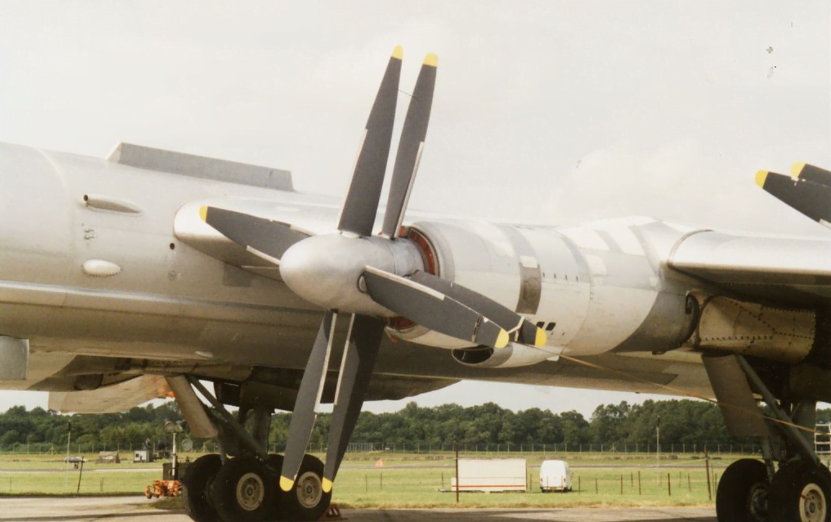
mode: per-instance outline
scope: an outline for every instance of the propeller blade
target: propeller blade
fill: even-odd
[[[209,225],[234,242],[242,246],[247,250],[271,262],[279,265],[279,261],[286,250],[296,243],[310,236],[310,234],[294,229],[291,225],[225,209],[205,206],[200,208],[200,217]]]
[[[831,186],[809,181],[803,181],[801,177],[797,180],[785,175],[760,171],[756,175],[756,183],[767,192],[810,218],[827,226],[831,223]]]
[[[810,181],[824,185],[831,186],[831,171],[826,170],[803,162],[796,162],[791,169],[791,174],[794,179],[798,179],[804,181]]]
[[[368,119],[349,189],[341,211],[338,229],[362,236],[371,235],[387,165],[395,114],[402,57],[403,53],[401,46],[397,46],[392,54]]]
[[[508,333],[494,322],[452,298],[444,294],[409,279],[367,266],[363,275],[367,291],[374,301],[397,314],[434,331],[475,344],[499,348],[505,347],[510,339]]]
[[[279,484],[281,489],[286,492],[290,491],[293,486],[312,432],[321,398],[334,336],[334,330],[336,322],[336,313],[328,310],[323,319],[303,375],[294,408],[289,428],[289,434],[283,462]]]
[[[385,326],[385,322],[374,317],[362,315],[353,315],[348,338],[341,365],[330,428],[327,453],[322,484],[323,492],[328,493],[331,489],[361,410],[366,390],[370,380]]]
[[[418,77],[405,120],[396,156],[382,231],[382,235],[391,238],[397,237],[415,179],[426,136],[431,111],[437,68],[437,55],[430,53],[426,57]]]
[[[487,317],[504,329],[513,337],[516,342],[537,347],[544,346],[547,340],[544,330],[537,327],[520,315],[497,302],[464,286],[458,285],[427,272],[419,271],[409,277],[409,279],[446,295]]]

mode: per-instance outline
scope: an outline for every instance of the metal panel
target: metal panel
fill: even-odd
[[[284,170],[182,153],[121,142],[113,151],[107,159],[112,162],[134,167],[212,180],[228,182],[286,191],[293,191],[291,172]]]

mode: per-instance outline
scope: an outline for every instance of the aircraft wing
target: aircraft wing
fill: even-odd
[[[89,413],[116,413],[128,410],[133,407],[153,399],[163,397],[169,394],[170,390],[163,376],[155,375],[143,375],[114,385],[92,390],[65,392],[49,392],[48,409],[62,412]]]
[[[803,307],[827,303],[831,296],[831,266],[827,263],[831,255],[831,241],[819,239],[766,238],[742,237],[709,231],[696,231],[679,242],[667,261],[669,267],[709,282],[738,297],[749,298],[786,306]]]

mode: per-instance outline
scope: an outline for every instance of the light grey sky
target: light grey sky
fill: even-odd
[[[231,2],[5,1],[0,4],[0,141],[105,157],[119,140],[293,170],[297,190],[343,196],[361,133],[388,56],[396,43],[405,46],[401,90],[410,91],[425,53],[439,54],[439,70],[430,131],[410,207],[501,220],[563,223],[637,213],[713,227],[782,234],[821,235],[827,232],[758,189],[752,177],[759,168],[786,172],[794,160],[829,165],[831,66],[831,5],[826,1],[650,1],[494,2]],[[420,404],[496,402],[515,409],[536,406],[589,413],[601,402],[641,400],[644,396],[503,385],[466,383],[417,398]],[[46,404],[43,395],[0,393],[0,411],[15,403]],[[401,403],[368,404],[370,411],[395,410]],[[399,121],[406,110],[406,95],[399,101]]]

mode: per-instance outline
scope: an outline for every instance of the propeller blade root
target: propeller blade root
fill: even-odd
[[[406,278],[367,266],[363,275],[368,294],[375,302],[399,315],[437,332],[479,345],[501,348],[505,347],[510,340],[508,333],[494,322],[456,300],[440,292]]]
[[[488,318],[507,331],[518,343],[539,347],[545,345],[547,339],[544,330],[537,327],[519,314],[491,299],[479,293],[441,278],[427,272],[419,271],[408,277],[409,279],[446,295],[456,300]]]

